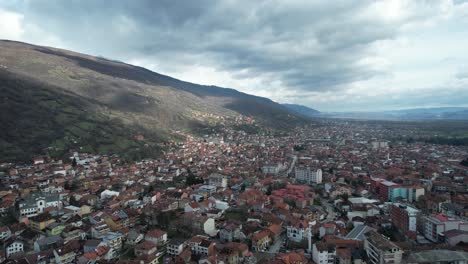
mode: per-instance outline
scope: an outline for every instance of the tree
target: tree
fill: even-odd
[[[463,166],[464,166],[468,167],[468,158],[467,158],[463,160],[460,164]]]
[[[195,175],[190,173],[187,177],[186,180],[186,185],[189,186],[190,186],[202,183],[204,182],[204,180],[195,176]]]
[[[341,199],[342,198],[344,203],[347,204],[349,197],[348,193],[344,193],[341,195]]]
[[[317,206],[321,206],[322,204],[320,199],[319,198],[315,198],[313,204]]]

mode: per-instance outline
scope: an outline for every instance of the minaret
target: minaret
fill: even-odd
[[[313,255],[312,254],[312,228],[314,224],[313,222],[309,222],[308,239],[308,250],[309,254]]]

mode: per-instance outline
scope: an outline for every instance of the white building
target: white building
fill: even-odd
[[[302,221],[296,223],[292,225],[288,225],[287,228],[287,238],[295,242],[300,242],[308,238],[309,230],[309,226],[308,222],[304,221]]]
[[[211,194],[216,193],[217,187],[213,185],[203,185],[201,186],[197,189],[199,193],[200,192],[205,192],[209,194],[209,195],[213,195]]]
[[[444,237],[442,233],[451,230],[455,230],[468,231],[468,222],[442,214],[436,214],[438,215],[426,216],[422,218],[423,226],[423,233],[425,237],[429,240],[433,242],[444,242]]]
[[[62,208],[62,203],[58,194],[33,193],[18,201],[18,217],[26,217],[28,218],[36,216],[43,213],[45,208],[53,207]]]
[[[336,255],[336,246],[328,243],[320,242],[318,243],[314,243],[313,245],[312,254],[312,258],[314,262],[314,263],[321,264],[335,263]]]
[[[369,231],[365,236],[364,244],[364,248],[369,258],[369,263],[374,264],[381,264],[392,263],[397,264],[401,263],[402,259],[403,252],[400,247],[395,244],[378,233],[374,231]]]
[[[322,182],[322,171],[321,169],[313,170],[308,166],[306,167],[296,167],[295,170],[295,176],[296,180],[300,182],[304,182],[308,184],[321,184]]]
[[[185,247],[185,242],[184,240],[176,239],[172,239],[167,245],[167,253],[172,256],[176,256],[180,254],[181,254]]]
[[[384,148],[388,148],[388,142],[386,141],[372,141],[371,144],[372,148],[375,149]]]
[[[264,165],[262,168],[262,172],[265,174],[273,174],[275,175],[279,173],[281,169],[281,164],[277,163],[279,164],[273,165]]]
[[[108,190],[104,190],[106,191],[101,192],[101,199],[105,199],[112,198],[114,196],[119,196],[119,192]]]
[[[1,227],[0,228],[0,241],[4,241],[11,237],[12,233],[11,235],[11,231],[8,226],[3,226]]]
[[[22,241],[16,240],[6,245],[5,250],[7,258],[16,253],[23,252],[24,250],[24,244]]]
[[[209,176],[209,185],[211,185],[215,186],[219,188],[227,188],[228,184],[228,176],[223,175],[216,173],[214,173]]]

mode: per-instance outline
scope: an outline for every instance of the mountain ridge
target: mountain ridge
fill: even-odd
[[[297,104],[282,104],[282,105],[291,110],[302,115],[309,117],[315,117],[319,114],[321,113],[321,112],[317,110],[303,105]]]
[[[194,84],[157,73],[141,67],[66,50],[11,41],[0,41],[0,80],[2,80],[2,121],[8,123],[8,130],[15,131],[15,127],[22,127],[30,130],[32,135],[20,132],[17,137],[8,132],[1,134],[2,155],[13,159],[23,151],[33,154],[49,147],[65,149],[71,147],[76,147],[107,126],[116,131],[116,139],[111,134],[104,145],[101,141],[85,148],[91,152],[119,152],[128,148],[116,148],[114,143],[124,142],[136,149],[141,149],[144,144],[156,147],[156,143],[174,136],[174,132],[179,130],[188,132],[207,131],[213,126],[225,124],[229,120],[242,116],[252,118],[256,121],[254,125],[276,129],[289,129],[309,120],[266,98],[245,94],[234,89]],[[53,129],[61,132],[54,136],[43,136],[48,133],[45,128],[39,131],[43,142],[36,144],[34,125],[41,127],[41,122],[48,122]],[[144,143],[129,139],[139,132],[146,135]],[[69,113],[65,110],[72,102],[78,102]],[[15,107],[24,110],[28,115],[15,111]],[[69,141],[78,141],[78,144],[70,144]],[[32,126],[26,126],[24,122],[29,122]],[[30,144],[38,147],[24,147]],[[19,146],[15,146],[15,142],[20,142]],[[44,120],[42,116],[50,116]]]

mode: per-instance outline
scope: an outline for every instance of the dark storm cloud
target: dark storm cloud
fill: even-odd
[[[308,1],[211,1],[207,0],[187,1],[164,0],[160,1],[149,0],[145,1],[87,0],[83,1],[37,0],[24,2],[15,8],[22,13],[26,22],[35,24],[57,36],[69,46],[79,47],[81,51],[126,60],[138,58],[155,61],[161,64],[169,64],[173,66],[197,64],[235,73],[242,70],[242,76],[246,78],[269,74],[291,89],[302,91],[320,91],[334,89],[339,89],[340,85],[359,80],[365,80],[383,72],[359,61],[371,55],[368,47],[377,41],[394,38],[399,24],[388,24],[363,15],[363,11],[372,1],[336,1],[324,4]]]

